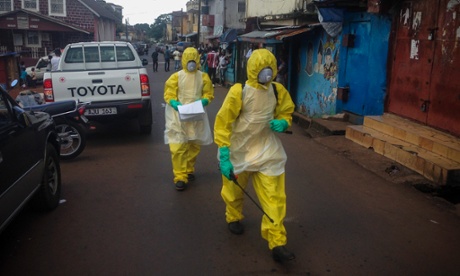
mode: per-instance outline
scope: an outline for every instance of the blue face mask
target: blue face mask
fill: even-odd
[[[267,67],[267,68],[262,69],[258,75],[258,82],[262,84],[265,84],[271,81],[273,77],[273,70],[271,68]]]
[[[189,72],[193,72],[195,71],[197,66],[196,67],[196,62],[194,61],[189,61],[187,64],[187,69]]]

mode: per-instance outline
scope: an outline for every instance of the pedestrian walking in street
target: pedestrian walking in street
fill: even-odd
[[[216,51],[215,47],[211,48],[207,55],[207,59],[208,71],[209,76],[212,82],[213,87],[216,81],[216,72],[218,64],[218,55]]]
[[[182,56],[182,65],[183,69],[172,74],[166,82],[164,90],[164,99],[167,104],[165,108],[165,143],[169,145],[171,155],[175,186],[177,191],[181,191],[187,188],[189,181],[195,180],[195,164],[202,145],[208,145],[212,143],[212,133],[210,127],[209,120],[206,112],[201,119],[190,121],[181,120],[178,112],[179,106],[200,101],[204,108],[214,99],[214,90],[208,75],[199,70],[200,59],[198,51],[194,47],[189,47],[184,52]]]
[[[171,71],[170,70],[170,55],[169,48],[170,47],[166,46],[164,52],[163,51],[165,63],[165,72]]]
[[[153,72],[157,72],[158,70],[158,50],[159,49],[155,48],[151,56],[152,57],[153,67]]]
[[[21,69],[20,76],[20,80],[21,86],[22,88],[26,88],[29,84],[28,82],[28,78],[30,78],[30,77],[26,71],[26,70],[21,68],[20,71]]]
[[[207,56],[207,51],[205,50],[204,49],[201,53],[200,57],[201,69],[202,72],[208,73]]]
[[[22,61],[20,63],[20,71],[25,71],[26,69],[25,63],[26,62]]]
[[[180,51],[176,49],[173,53],[173,55],[175,63],[175,71],[178,71],[180,68],[181,55]]]
[[[226,205],[226,222],[231,233],[239,235],[244,233],[244,226],[241,222],[244,217],[243,213],[244,191],[249,181],[251,181],[264,213],[261,223],[261,236],[268,241],[268,247],[272,252],[273,260],[282,262],[294,259],[295,255],[286,249],[287,235],[284,225],[284,220],[286,213],[285,175],[285,165],[287,157],[280,140],[275,133],[284,133],[292,122],[292,114],[294,110],[294,104],[286,88],[273,80],[277,72],[276,60],[273,54],[267,49],[254,50],[248,61],[247,71],[248,79],[244,86],[236,84],[231,87],[216,117],[214,129],[215,142],[218,147],[218,156],[223,184],[221,195]],[[235,184],[235,174],[238,178],[237,182],[240,187]]]
[[[223,86],[225,85],[225,75],[227,68],[228,63],[228,59],[224,51],[222,51],[219,57],[218,71],[219,79],[219,84]]]

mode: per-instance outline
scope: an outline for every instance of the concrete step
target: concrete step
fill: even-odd
[[[391,114],[386,113],[382,116],[365,116],[363,125],[367,127],[401,140],[456,162],[460,163],[460,139],[447,133],[443,132],[437,130]]]
[[[419,140],[412,137],[411,143],[398,138],[404,136],[399,133],[402,132],[400,128],[384,124],[377,127],[379,130],[375,129],[377,123],[371,122],[372,128],[365,125],[351,125],[347,127],[345,137],[367,148],[371,148],[376,152],[405,166],[410,169],[414,170],[428,179],[439,185],[460,185],[460,163],[431,151],[413,144],[413,140]],[[406,136],[410,136],[414,133],[409,131]]]
[[[315,118],[311,120],[311,124],[310,128],[313,128],[320,132],[321,132],[325,135],[323,136],[338,135],[345,135],[346,129],[347,126],[352,124],[348,122],[341,120],[327,119],[319,118]]]

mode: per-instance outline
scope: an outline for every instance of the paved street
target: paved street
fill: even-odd
[[[178,192],[174,189],[169,149],[163,142],[164,119],[163,84],[172,71],[166,73],[160,61],[159,72],[153,73],[149,63],[148,69],[151,78],[154,121],[152,136],[139,136],[136,123],[128,121],[102,128],[90,135],[85,151],[76,159],[62,162],[63,191],[61,206],[51,214],[38,214],[26,209],[0,236],[0,275],[449,275],[458,275],[460,259],[460,219],[452,205],[424,194],[408,185],[391,181],[353,161],[345,146],[347,142],[343,137],[315,139],[308,138],[297,124],[292,127],[293,135],[280,134],[288,156],[286,171],[287,215],[285,223],[288,233],[288,247],[298,258],[285,266],[273,261],[266,243],[260,236],[260,212],[248,199],[245,203],[245,234],[240,236],[232,235],[227,229],[224,216],[224,205],[220,197],[221,180],[216,158],[217,148],[214,144],[203,147],[197,162],[196,179],[185,192]],[[215,99],[208,108],[211,125],[228,89],[216,86]],[[369,153],[369,167],[381,156]]]

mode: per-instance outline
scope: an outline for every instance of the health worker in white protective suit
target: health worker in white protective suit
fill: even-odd
[[[212,143],[212,134],[207,114],[198,119],[189,120],[185,121],[180,119],[178,111],[178,106],[192,103],[200,100],[204,108],[214,99],[214,89],[211,81],[208,75],[199,70],[200,62],[200,57],[198,52],[195,48],[189,47],[183,52],[182,59],[182,70],[172,74],[165,84],[164,93],[164,99],[167,104],[165,108],[165,143],[169,144],[171,155],[175,186],[178,191],[186,189],[189,181],[195,180],[195,162],[200,151],[201,145],[208,145]]]
[[[263,216],[261,224],[261,236],[268,241],[268,246],[275,261],[283,262],[294,259],[295,255],[286,249],[287,240],[285,227],[283,223],[286,213],[285,176],[285,165],[287,157],[280,140],[275,133],[284,133],[292,122],[292,115],[295,106],[286,88],[277,82],[273,82],[277,73],[276,57],[266,49],[254,50],[248,61],[247,68],[248,79],[244,86],[236,84],[231,87],[216,117],[214,129],[215,142],[219,148],[218,156],[223,182],[221,195],[226,205],[226,220],[229,230],[234,234],[243,234],[244,227],[241,221],[244,217],[243,210],[244,189],[251,180],[262,209],[267,215]],[[238,178],[237,183],[242,187],[240,188],[233,181],[236,174]]]

